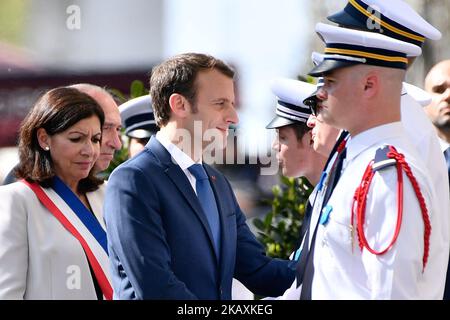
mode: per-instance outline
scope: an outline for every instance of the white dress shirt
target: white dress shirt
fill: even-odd
[[[190,157],[174,144],[170,141],[159,131],[156,134],[156,138],[164,147],[171,155],[172,159],[182,170],[188,179],[195,193],[197,194],[196,187],[196,180],[195,176],[191,174],[188,168],[196,163]],[[202,164],[201,160],[197,163]]]
[[[441,139],[439,139],[440,146],[441,148],[441,152],[443,153],[450,147],[450,143],[447,142]]]

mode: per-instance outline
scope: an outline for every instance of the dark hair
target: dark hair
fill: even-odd
[[[63,87],[59,87],[46,92],[36,103],[27,115],[21,125],[19,136],[19,155],[20,161],[18,166],[15,171],[17,177],[25,179],[31,182],[36,182],[45,187],[51,186],[52,179],[55,175],[52,159],[49,152],[42,149],[38,142],[37,134],[37,130],[41,128],[45,129],[48,135],[54,135],[64,131],[81,120],[95,116],[99,118],[101,127],[103,126],[104,120],[104,112],[94,99],[74,88]],[[79,192],[86,192],[96,190],[102,181],[94,176],[92,169],[88,176],[80,181],[78,187]]]
[[[166,125],[169,120],[171,111],[169,103],[169,99],[172,94],[177,93],[183,96],[195,107],[196,97],[196,89],[195,82],[198,72],[209,69],[216,69],[230,78],[234,78],[234,70],[222,61],[209,55],[197,53],[185,53],[173,57],[165,61],[159,65],[153,68],[150,80],[150,91],[156,124],[160,127]]]
[[[306,125],[308,124],[299,122],[289,125],[294,129],[295,135],[296,133],[297,140],[301,140],[306,133],[312,129]]]

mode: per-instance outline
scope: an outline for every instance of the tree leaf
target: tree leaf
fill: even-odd
[[[130,89],[130,97],[133,98],[139,97],[145,95],[145,87],[142,81],[138,80],[134,80],[131,84]]]

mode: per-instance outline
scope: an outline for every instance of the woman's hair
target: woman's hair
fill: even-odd
[[[52,179],[55,175],[54,166],[49,151],[43,150],[39,144],[37,136],[37,130],[42,127],[47,133],[50,136],[63,132],[81,120],[95,116],[100,120],[100,128],[102,128],[104,121],[104,114],[102,109],[93,98],[73,88],[63,87],[59,87],[46,92],[36,103],[32,108],[22,123],[19,134],[19,155],[20,161],[18,166],[15,171],[17,177],[25,179],[30,182],[36,182],[45,187],[51,186]],[[96,178],[92,170],[88,176],[80,181],[78,187],[78,191],[84,193],[90,191],[96,190],[103,180]]]

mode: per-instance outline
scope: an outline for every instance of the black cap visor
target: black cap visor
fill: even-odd
[[[304,104],[309,107],[312,115],[315,116],[317,115],[317,104],[318,100],[317,96],[316,96],[320,89],[320,87],[318,87],[315,92],[305,99],[303,100],[303,104]]]
[[[140,139],[152,137],[150,136],[156,132],[157,131],[152,131],[148,129],[138,128],[139,129],[126,130],[125,134],[129,137],[131,138],[135,138]]]
[[[328,20],[337,24],[341,26],[347,27],[351,27],[360,29],[365,30],[367,29],[367,26],[365,25],[360,21],[356,19],[345,11],[346,10],[342,10],[338,12],[327,17]]]
[[[323,60],[323,61],[312,69],[308,74],[314,77],[318,77],[324,75],[336,69],[353,66],[359,64],[360,64],[360,62],[354,61],[330,60]]]

